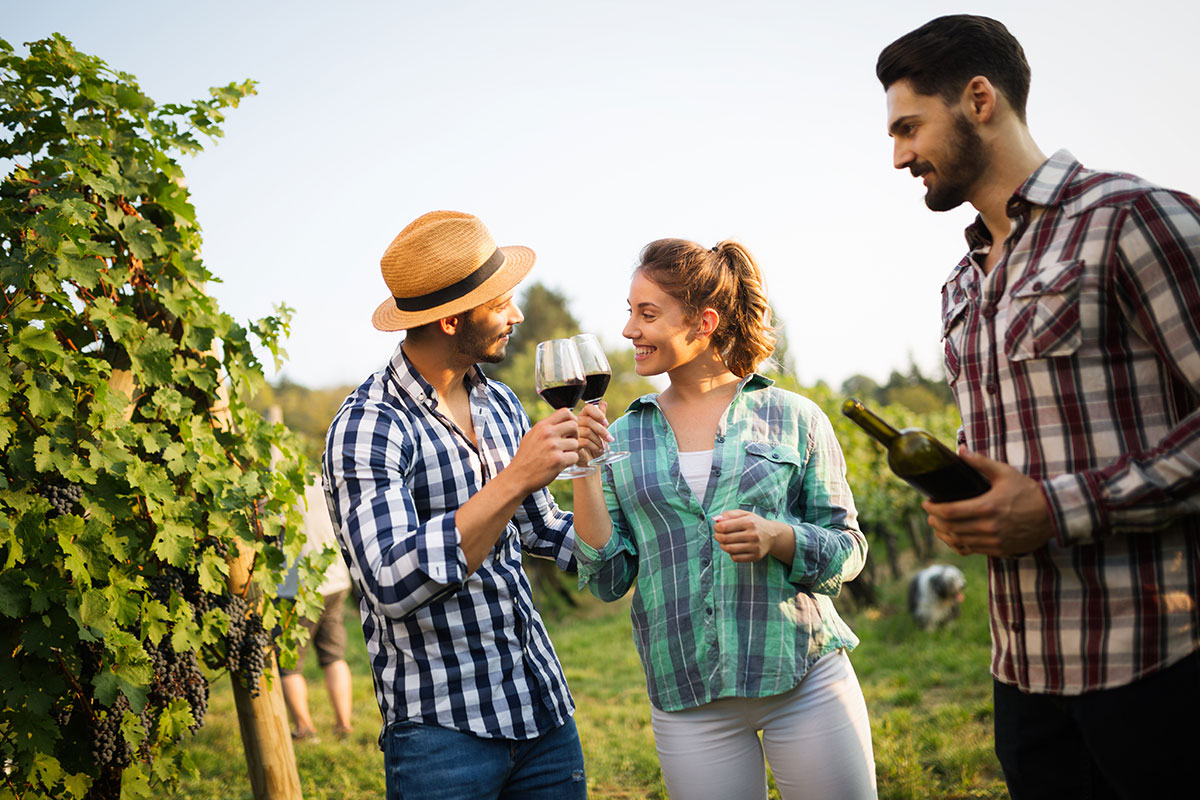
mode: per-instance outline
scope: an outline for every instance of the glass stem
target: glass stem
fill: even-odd
[[[602,445],[602,451],[600,456],[604,456],[610,452],[609,442],[605,440]],[[594,405],[598,405],[601,399],[602,398],[596,398],[598,399],[585,401],[587,404]]]

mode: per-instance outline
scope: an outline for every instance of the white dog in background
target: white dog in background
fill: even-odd
[[[923,569],[912,578],[909,588],[909,610],[919,626],[924,630],[930,630],[938,628],[958,617],[966,581],[962,572],[955,566],[936,564]]]

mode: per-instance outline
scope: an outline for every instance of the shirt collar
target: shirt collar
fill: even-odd
[[[401,389],[415,399],[425,403],[432,408],[437,406],[438,400],[437,393],[433,386],[420,374],[404,352],[402,341],[396,348],[390,362],[390,367]],[[470,391],[487,386],[487,378],[477,364],[470,366],[463,380]]]
[[[1048,158],[1024,183],[1014,194],[1014,198],[1020,198],[1034,205],[1055,206],[1062,204],[1068,187],[1082,166],[1068,150],[1061,149]]]
[[[735,397],[743,392],[759,390],[773,385],[774,381],[762,374],[754,372],[741,379]],[[627,407],[626,412],[632,411],[643,405],[657,405],[659,393],[655,392],[644,395],[636,399]]]
[[[1018,216],[1032,205],[1052,207],[1063,204],[1068,186],[1083,167],[1067,149],[1060,149],[1040,165],[1013,194],[1007,205],[1007,212],[1010,217]],[[964,231],[969,250],[974,252],[991,243],[990,233],[983,222],[980,215]]]

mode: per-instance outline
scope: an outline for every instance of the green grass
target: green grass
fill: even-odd
[[[906,587],[900,582],[883,586],[881,606],[845,617],[863,641],[851,656],[870,710],[880,798],[887,800],[938,798],[1007,798],[999,766],[992,751],[992,709],[986,598],[986,568],[982,559],[943,558],[962,567],[969,580],[962,616],[953,627],[928,634],[917,629],[904,609]],[[597,799],[666,798],[654,748],[644,675],[633,647],[627,600],[607,606],[582,595],[579,610],[547,623],[578,706],[576,720],[583,745],[590,796]],[[322,738],[296,744],[297,763],[305,800],[350,800],[383,796],[383,757],[376,744],[380,723],[356,609],[346,614],[349,637],[347,657],[354,675],[354,733],[345,740],[334,739],[332,714],[314,655],[306,663],[312,716]],[[208,718],[189,749],[200,777],[186,780],[176,796],[193,800],[252,798],[228,677],[214,685]]]

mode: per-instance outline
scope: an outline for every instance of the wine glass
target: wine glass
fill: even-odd
[[[572,337],[579,352],[585,375],[585,388],[581,398],[587,403],[598,404],[607,389],[611,375],[611,369],[600,341],[595,335],[583,333]],[[600,465],[617,462],[629,457],[629,452],[611,450],[606,441],[602,453],[591,461],[591,465]]]
[[[577,347],[571,339],[555,339],[541,342],[536,346],[535,361],[535,389],[542,398],[555,409],[574,407],[583,395],[585,386],[585,374]],[[573,465],[562,471],[557,477],[561,479],[580,477],[596,471],[594,467]]]

